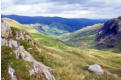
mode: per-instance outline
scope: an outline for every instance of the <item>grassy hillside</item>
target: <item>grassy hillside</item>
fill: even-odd
[[[25,31],[30,34],[33,39],[36,40],[42,44],[39,44],[44,46],[45,45],[46,46],[59,48],[63,49],[63,48],[67,46],[68,45],[66,45],[61,41],[54,39],[50,37],[48,37],[42,34],[35,29],[29,26],[24,25],[20,24],[14,20],[12,20],[8,18],[4,18],[5,21],[12,27],[18,28],[20,30]]]
[[[96,42],[95,41],[96,35],[98,31],[102,26],[104,24],[96,24],[92,26],[88,26],[79,30],[69,34],[65,34],[58,37],[59,39],[63,41],[67,44],[79,47],[84,48],[93,48],[95,46]]]
[[[41,33],[45,35],[55,37],[61,35],[65,33],[67,33],[69,32],[65,29],[61,27],[65,27],[67,26],[60,24],[54,23],[49,25],[41,24],[31,24],[27,26],[34,28],[32,29],[35,29]],[[60,27],[60,28],[59,29],[59,27]]]
[[[53,70],[52,72],[56,79],[57,80],[121,80],[121,55],[110,51],[102,51],[94,49],[81,49],[70,47],[66,45],[60,41],[52,38],[50,37],[45,36],[41,34],[37,31],[27,26],[24,26],[10,19],[6,19],[8,18],[4,19],[11,27],[17,28],[20,30],[26,31],[27,32],[31,35],[33,39],[35,39],[38,44],[39,48],[36,48],[36,47],[29,44],[25,41],[20,43],[23,44],[27,48],[32,47],[32,50],[28,50],[36,60],[41,62],[48,66],[53,68]],[[101,65],[105,72],[103,75],[98,75],[92,72],[88,71],[88,69],[87,69],[89,65],[93,65],[91,64],[97,64]],[[25,45],[27,44],[28,46]],[[83,30],[82,31],[83,33]]]

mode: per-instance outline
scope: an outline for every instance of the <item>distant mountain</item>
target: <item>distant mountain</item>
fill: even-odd
[[[100,29],[98,33],[96,41],[97,39],[98,42],[97,47],[102,48],[106,48],[104,47],[109,48],[115,48],[116,47],[120,49],[121,51],[121,17],[117,17],[119,18],[116,18],[109,20],[105,23],[104,22],[104,26]]]
[[[58,29],[63,30],[70,32],[73,32],[87,26],[89,26],[99,23],[103,23],[107,21],[107,19],[91,19],[77,18],[68,18],[54,17],[45,17],[37,16],[33,17],[25,16],[11,15],[3,15],[0,17],[5,18],[5,17],[13,19],[21,23],[22,24],[37,24],[35,23],[50,25],[49,27],[52,27],[50,28],[55,27]]]
[[[60,36],[58,38],[67,44],[78,47],[85,48],[94,48],[96,44],[95,37],[96,39],[96,35],[101,27],[104,25],[102,24],[96,24],[92,26],[88,26],[79,30],[72,33],[68,33]]]

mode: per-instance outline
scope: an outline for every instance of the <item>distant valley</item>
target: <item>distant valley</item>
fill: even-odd
[[[83,28],[87,26],[91,26],[95,24],[103,23],[107,21],[107,19],[94,19],[78,18],[69,18],[53,17],[43,17],[39,16],[33,17],[24,16],[12,15],[2,15],[2,18],[10,18],[19,22],[22,24],[33,24],[30,26],[34,26],[33,28],[37,29],[38,31],[46,35],[54,36],[58,36],[66,33],[70,33]]]

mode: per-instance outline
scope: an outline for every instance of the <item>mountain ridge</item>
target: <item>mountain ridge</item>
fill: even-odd
[[[77,18],[70,19],[68,18],[54,17],[43,17],[39,16],[33,17],[25,16],[11,15],[3,15],[0,17],[5,18],[5,17],[13,19],[21,23],[22,24],[33,24],[38,23],[50,25],[51,24],[54,22],[64,24],[68,26],[70,28],[66,30],[68,31],[71,32],[72,32],[76,30],[78,30],[86,26],[88,26],[98,23],[102,23],[108,20],[106,19],[91,19]],[[66,29],[66,27],[64,28]]]

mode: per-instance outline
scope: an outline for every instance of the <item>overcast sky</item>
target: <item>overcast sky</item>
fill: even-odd
[[[28,16],[56,16],[70,18],[98,18],[96,19],[101,18],[112,18],[116,17],[121,16],[121,0],[2,0],[2,14],[9,15],[7,14],[12,14]]]

